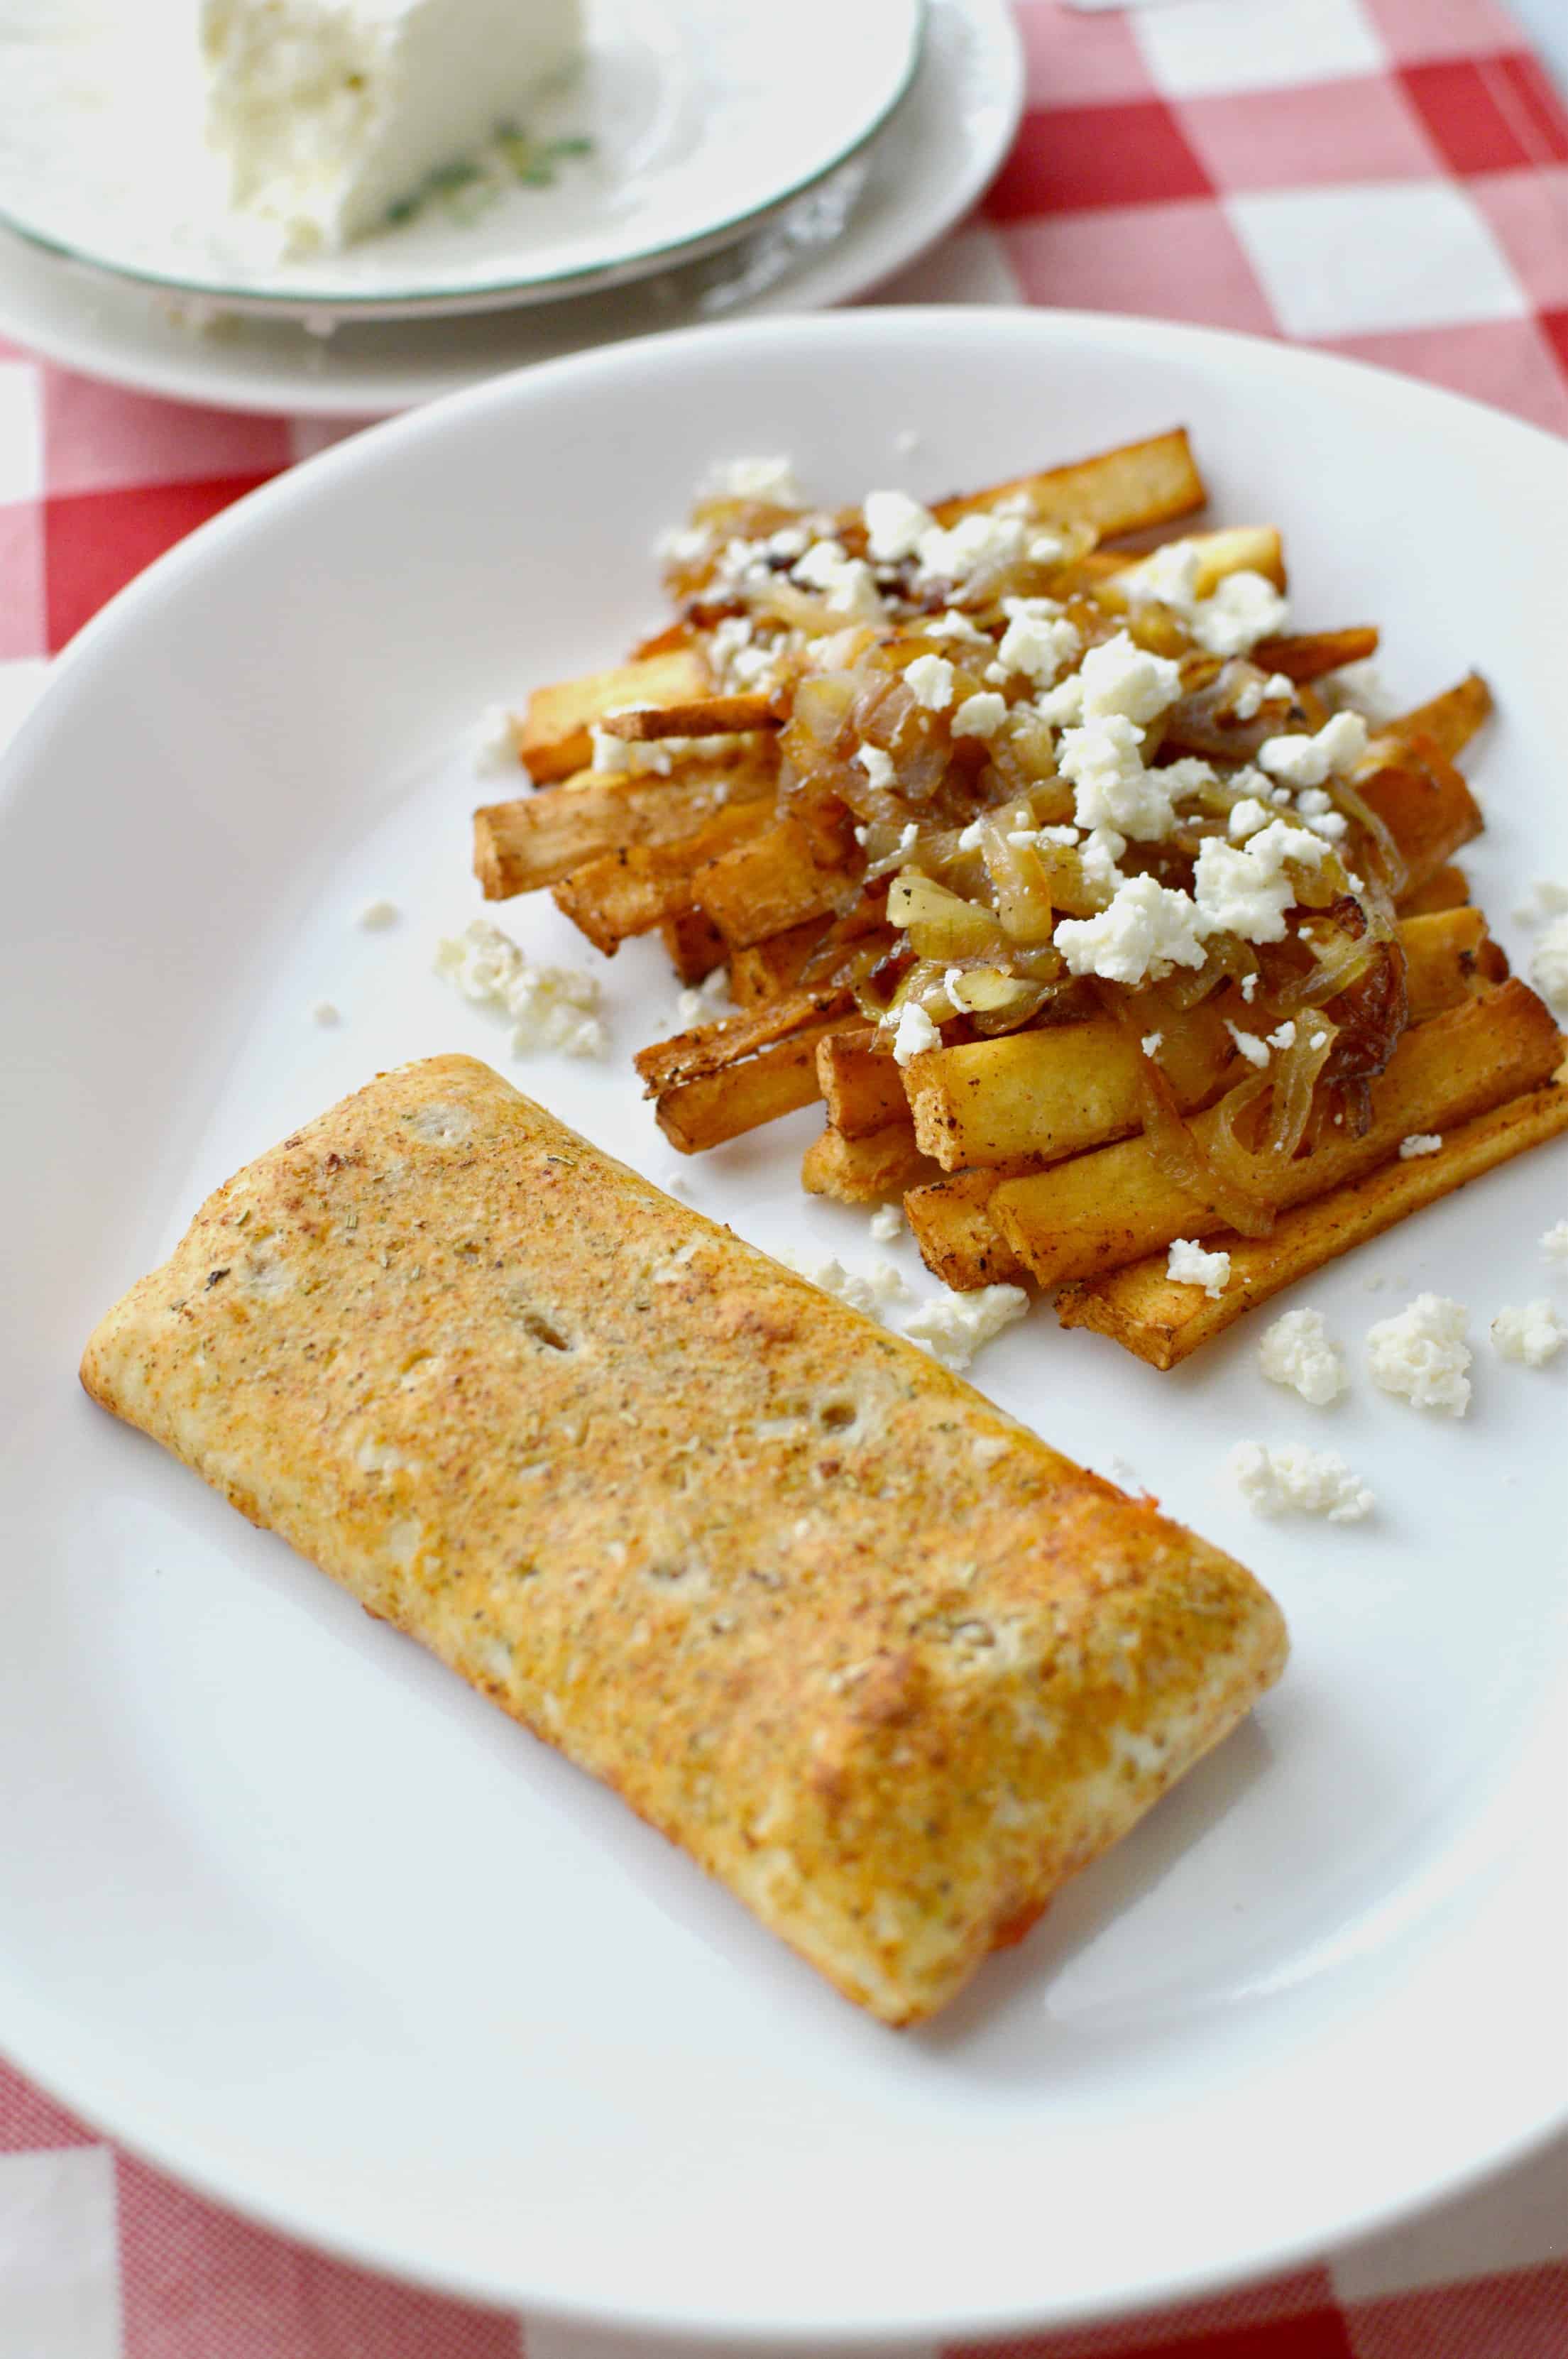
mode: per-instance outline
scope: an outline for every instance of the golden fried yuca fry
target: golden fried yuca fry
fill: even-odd
[[[1377,653],[1380,635],[1375,626],[1352,626],[1334,630],[1286,636],[1262,642],[1253,649],[1252,661],[1266,673],[1281,673],[1299,684],[1314,680],[1354,662],[1365,660]]]
[[[1438,1154],[1387,1162],[1367,1176],[1286,1212],[1267,1239],[1223,1238],[1232,1265],[1223,1295],[1213,1300],[1199,1288],[1169,1279],[1164,1254],[1138,1261],[1093,1281],[1066,1286],[1058,1293],[1056,1308],[1062,1325],[1104,1332],[1157,1368],[1170,1368],[1282,1288],[1510,1158],[1568,1130],[1568,1069],[1552,1081],[1446,1132]]]
[[[954,1995],[991,1949],[1018,1938],[1060,1885],[1121,1834],[1247,1712],[1283,1666],[1287,1641],[1278,1609],[1239,1565],[1059,1455],[933,1362],[621,1168],[470,1060],[449,1056],[388,1073],[260,1158],[208,1201],[180,1246],[103,1321],[82,1360],[88,1390],[637,1809],[853,1999],[891,2025],[924,2019]]]
[[[1468,906],[1471,898],[1469,882],[1463,870],[1451,864],[1436,871],[1421,885],[1401,897],[1398,908],[1401,919],[1454,909]]]
[[[811,1025],[742,1060],[676,1083],[658,1093],[655,1115],[667,1138],[682,1153],[699,1153],[816,1102],[818,1093],[814,1049],[833,1019]]]
[[[1141,1126],[1140,1056],[1138,1046],[1112,1017],[1093,1017],[928,1051],[905,1068],[904,1083],[920,1147],[947,1171],[1003,1164],[1023,1155],[1051,1162]],[[1168,1075],[1183,1106],[1200,1105],[1237,1065],[1236,1052],[1216,1013],[1201,1008],[1182,1046],[1181,1069]]]
[[[849,994],[829,985],[819,991],[803,989],[785,995],[738,1014],[719,1017],[637,1050],[633,1061],[650,1096],[702,1075],[720,1072],[742,1060],[829,1016],[851,1020]]]
[[[830,922],[820,915],[757,943],[735,950],[730,955],[732,995],[739,1006],[748,1007],[776,995],[798,984],[812,954],[822,942]]]
[[[692,878],[698,864],[768,826],[768,808],[760,803],[719,810],[696,832],[669,844],[632,846],[603,854],[578,866],[550,887],[556,903],[604,955],[613,955],[622,940],[653,930],[692,906]]]
[[[1150,439],[1122,446],[1075,463],[1011,480],[975,494],[936,503],[933,512],[940,523],[949,526],[964,515],[1027,496],[1030,516],[1044,524],[1088,523],[1104,538],[1149,528],[1194,512],[1204,505],[1207,494],[1183,428]]]
[[[779,727],[779,719],[768,697],[751,694],[716,694],[696,701],[662,706],[639,705],[606,712],[600,725],[608,735],[626,742],[652,742],[671,737],[702,738]]]
[[[897,1123],[909,1129],[909,1112],[902,1072],[890,1055],[874,1050],[875,1027],[866,1023],[836,1033],[820,1046],[818,1055],[820,1085],[831,1125],[847,1137],[865,1136]]]
[[[1197,597],[1209,597],[1226,575],[1245,571],[1261,573],[1281,590],[1286,586],[1282,538],[1277,527],[1246,526],[1222,528],[1184,537],[1200,556],[1192,591]],[[1118,555],[1101,589],[1106,603],[1125,604],[1147,566],[1148,557],[1140,553]]]
[[[1051,1163],[1142,1127],[1141,1059],[1135,1040],[1111,1017],[1088,1018],[932,1050],[912,1060],[902,1074],[920,1147],[948,1170],[998,1164],[1027,1154]],[[1424,1022],[1467,995],[1478,984],[1477,956],[1486,930],[1480,912],[1464,909],[1401,922],[1410,1022]],[[1182,1036],[1161,1047],[1162,1066],[1179,1105],[1185,1111],[1201,1106],[1244,1069],[1218,1013],[1195,1010]],[[849,1064],[853,1052],[842,1042],[834,1055]]]
[[[1399,850],[1406,870],[1405,893],[1415,891],[1452,859],[1453,853],[1483,831],[1484,818],[1465,779],[1432,740],[1404,742],[1386,735],[1373,744],[1377,765],[1354,781],[1365,802],[1388,827]]]
[[[630,706],[688,703],[709,695],[713,684],[705,660],[696,648],[684,646],[632,663],[542,687],[532,693],[517,735],[519,753],[536,784],[563,778],[584,767],[592,756],[591,727],[613,711]]]
[[[698,985],[726,961],[727,951],[722,937],[702,912],[693,907],[681,909],[661,921],[659,929],[663,944],[678,979],[687,987]]]
[[[1371,1125],[1363,1137],[1330,1128],[1311,1153],[1285,1163],[1271,1183],[1274,1199],[1282,1209],[1357,1178],[1394,1154],[1404,1136],[1443,1130],[1548,1079],[1561,1053],[1555,1023],[1537,995],[1515,980],[1480,995],[1404,1034],[1385,1072],[1371,1086]],[[1146,1139],[1138,1137],[1099,1149],[1026,1178],[1004,1180],[990,1198],[990,1217],[1040,1285],[1094,1277],[1149,1254],[1180,1235],[1204,1236],[1225,1225],[1214,1210],[1165,1175]],[[1192,1134],[1205,1147],[1214,1136],[1218,1110],[1193,1118]]]
[[[810,918],[829,915],[853,896],[857,887],[838,870],[822,865],[814,856],[811,836],[797,820],[785,817],[749,842],[709,863],[694,878],[693,897],[734,949],[745,948],[791,929]]]
[[[853,1205],[887,1201],[935,1176],[935,1167],[919,1152],[907,1118],[868,1134],[848,1138],[830,1125],[804,1152],[801,1168],[802,1185],[808,1192]]]
[[[1477,733],[1493,710],[1493,702],[1488,687],[1481,675],[1472,673],[1448,690],[1430,701],[1405,713],[1388,724],[1388,733],[1410,743],[1424,742],[1434,746],[1452,762]]]
[[[690,835],[714,811],[733,804],[761,805],[771,799],[775,782],[773,764],[750,756],[728,756],[707,760],[695,757],[669,777],[582,772],[551,789],[480,808],[474,814],[474,869],[487,899],[500,899],[551,884],[596,855],[637,844],[664,844]]]
[[[1003,1179],[1019,1170],[1017,1164],[957,1172],[910,1190],[903,1199],[906,1216],[925,1265],[946,1285],[956,1291],[974,1291],[996,1283],[1025,1284],[1029,1273],[990,1219],[989,1200]]]

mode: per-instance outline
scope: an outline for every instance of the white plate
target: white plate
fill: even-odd
[[[901,478],[928,495],[1188,420],[1225,516],[1285,527],[1303,622],[1382,621],[1393,687],[1413,698],[1480,662],[1502,702],[1477,775],[1494,822],[1473,870],[1503,930],[1527,878],[1568,875],[1568,817],[1554,785],[1568,724],[1556,582],[1568,525],[1568,452],[1547,437],[1440,392],[1276,344],[1102,316],[883,310],[656,340],[526,373],[363,436],[241,504],[163,560],[80,637],[0,771],[0,989],[6,1079],[0,1223],[14,1265],[1,1386],[0,2035],[20,2063],[99,2122],[231,2202],[375,2264],[550,2314],[769,2335],[985,2332],[1167,2297],[1326,2246],[1515,2156],[1564,2118],[1562,1796],[1568,1769],[1561,1456],[1568,1367],[1531,1374],[1492,1356],[1485,1321],[1552,1285],[1534,1240],[1568,1210],[1568,1155],[1545,1149],[1324,1273],[1306,1288],[1357,1363],[1354,1403],[1321,1413],[1257,1379],[1254,1327],[1165,1377],[1040,1313],[994,1346],[975,1372],[994,1397],[1091,1462],[1121,1451],[1173,1511],[1256,1566],[1287,1607],[1295,1659],[1258,1715],[928,2031],[894,2037],[860,2017],[630,1815],[76,1391],[73,1366],[87,1330],[223,1174],[383,1065],[453,1048],[506,1061],[504,1038],[430,974],[433,940],[479,909],[466,869],[476,780],[463,744],[483,705],[621,649],[659,614],[650,540],[715,454],[785,449],[830,498]],[[659,1178],[672,1165],[625,1060],[666,1026],[675,992],[648,943],[605,969],[618,1062],[515,1069],[563,1115]],[[756,1241],[869,1258],[865,1219],[799,1193],[803,1115],[696,1166],[695,1201]],[[1425,1285],[1474,1306],[1475,1402],[1462,1423],[1376,1394],[1359,1364],[1367,1324]],[[1240,1434],[1331,1443],[1373,1479],[1382,1507],[1364,1528],[1253,1522],[1217,1478]],[[498,913],[545,956],[591,956],[542,896]],[[387,893],[406,914],[389,933],[359,931],[354,911]]]
[[[83,270],[0,232],[0,332],[66,365],[161,395],[244,410],[360,419],[414,406],[517,366],[583,348],[746,311],[799,311],[842,301],[896,272],[964,215],[991,178],[1014,136],[1022,103],[1022,55],[1009,0],[929,0],[927,32],[914,89],[874,144],[817,190],[718,255],[605,294],[460,319],[342,323],[325,338],[291,321],[228,314],[203,329],[142,288]]]
[[[204,148],[202,89],[191,8],[178,0],[0,0],[0,220],[49,249],[133,279],[238,309],[376,317],[516,304],[631,278],[724,242],[823,179],[876,133],[907,91],[920,55],[922,0],[791,0],[787,38],[776,12],[724,0],[588,0],[585,56],[561,87],[536,100],[524,126],[538,151],[585,139],[592,152],[550,162],[548,185],[524,185],[502,164],[490,179],[423,201],[411,219],[337,253],[284,255],[270,226],[228,209],[221,164]]]

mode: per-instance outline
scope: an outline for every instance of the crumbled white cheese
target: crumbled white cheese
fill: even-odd
[[[799,1276],[864,1315],[885,1323],[891,1304],[909,1298],[911,1290],[894,1265],[884,1260],[874,1264],[865,1276],[846,1269],[834,1256],[822,1261],[809,1261],[791,1247],[783,1247],[777,1257]]]
[[[934,528],[935,519],[923,505],[901,491],[872,492],[863,503],[869,556],[878,563],[894,564],[917,553],[922,537]]]
[[[1140,1039],[1141,1053],[1149,1060],[1155,1059],[1163,1042],[1164,1034],[1157,1029],[1144,1036]]]
[[[891,1243],[900,1234],[904,1224],[900,1205],[889,1202],[881,1206],[871,1216],[869,1225],[872,1237],[877,1243]]]
[[[1170,706],[1180,693],[1181,668],[1177,662],[1150,654],[1138,646],[1125,630],[1088,651],[1076,674],[1082,685],[1083,719],[1088,722],[1117,715],[1139,724],[1151,721]]]
[[[1322,1313],[1311,1309],[1301,1309],[1286,1312],[1270,1325],[1261,1339],[1258,1356],[1261,1372],[1270,1382],[1294,1389],[1304,1400],[1315,1406],[1328,1406],[1346,1389],[1348,1381],[1340,1348],[1329,1338]]]
[[[1200,845],[1195,866],[1193,897],[1204,927],[1210,930],[1227,930],[1250,942],[1277,942],[1286,936],[1285,913],[1295,901],[1295,888],[1286,870],[1287,861],[1311,866],[1320,864],[1327,852],[1320,838],[1276,819],[1242,846],[1232,845],[1216,837],[1207,838]]]
[[[1531,979],[1557,1014],[1568,1016],[1568,915],[1555,919],[1543,931],[1532,955],[1530,965]]]
[[[983,510],[964,516],[950,530],[933,525],[921,535],[919,546],[919,577],[927,582],[946,581],[963,588],[985,571],[1018,562],[1024,553],[1029,537],[1023,520]]]
[[[367,931],[385,930],[397,923],[400,915],[398,906],[387,898],[378,897],[365,904],[358,912],[356,921],[359,927]]]
[[[1288,604],[1270,581],[1255,571],[1242,570],[1222,577],[1209,596],[1199,599],[1196,591],[1204,559],[1201,547],[1190,539],[1180,539],[1159,548],[1120,577],[1119,585],[1135,603],[1152,601],[1164,605],[1183,622],[1193,639],[1206,650],[1228,658],[1247,654],[1259,640],[1281,632],[1289,619]]]
[[[1457,1301],[1423,1291],[1401,1312],[1373,1326],[1367,1336],[1369,1371],[1380,1388],[1410,1400],[1414,1405],[1465,1415],[1472,1390],[1466,1372],[1472,1357],[1464,1339],[1469,1313]]]
[[[1529,927],[1543,924],[1552,918],[1568,913],[1568,886],[1550,880],[1538,880],[1530,888],[1529,898],[1514,911],[1516,921]]]
[[[1442,1136],[1437,1134],[1410,1134],[1400,1141],[1398,1151],[1400,1159],[1410,1159],[1434,1155],[1440,1151],[1443,1143]]]
[[[977,1352],[1005,1329],[1026,1315],[1029,1298],[1023,1288],[998,1284],[963,1294],[949,1289],[925,1302],[903,1325],[907,1337],[925,1346],[943,1365],[957,1372],[967,1368]]]
[[[1218,1300],[1228,1284],[1231,1274],[1231,1256],[1225,1249],[1205,1250],[1197,1240],[1178,1237],[1171,1243],[1168,1257],[1167,1276],[1171,1280],[1201,1287],[1210,1299]]]
[[[828,610],[865,623],[883,620],[885,610],[869,567],[864,560],[850,558],[837,539],[826,538],[814,542],[794,566],[793,578],[800,584],[822,592]]]
[[[1540,1241],[1542,1253],[1548,1261],[1568,1268],[1568,1220],[1555,1223],[1544,1233]]]
[[[853,758],[865,771],[871,785],[877,789],[886,789],[894,783],[895,766],[891,758],[885,751],[868,744],[862,744]]]
[[[1255,970],[1243,976],[1239,986],[1243,1000],[1250,1005],[1254,998],[1260,979],[1258,971]]]
[[[1052,938],[1073,974],[1094,974],[1131,986],[1161,977],[1172,966],[1201,967],[1204,957],[1194,904],[1185,893],[1161,886],[1154,877],[1145,875],[1120,883],[1108,908],[1089,919],[1060,921]]]
[[[1501,1357],[1535,1368],[1543,1367],[1568,1342],[1568,1329],[1562,1324],[1548,1299],[1539,1299],[1519,1307],[1506,1307],[1491,1322],[1490,1332],[1495,1348]]]
[[[1102,826],[1093,830],[1079,846],[1080,864],[1085,879],[1092,888],[1111,895],[1127,880],[1117,864],[1127,849],[1127,839],[1113,828]]]
[[[1078,824],[1086,830],[1106,825],[1137,841],[1160,841],[1169,834],[1174,817],[1172,799],[1162,771],[1146,769],[1139,750],[1143,731],[1126,716],[1111,716],[1064,732],[1058,751],[1059,771],[1075,788],[1074,814]]]
[[[1246,1060],[1258,1070],[1266,1068],[1270,1060],[1270,1050],[1268,1042],[1258,1035],[1243,1030],[1228,1018],[1224,1020],[1236,1049]]]
[[[1345,712],[1333,715],[1315,734],[1291,734],[1266,739],[1257,754],[1258,765],[1270,775],[1297,788],[1320,787],[1332,773],[1349,771],[1366,754],[1368,739],[1367,723],[1358,713]]]
[[[517,770],[520,765],[510,711],[504,705],[493,704],[484,709],[474,733],[473,760],[475,774],[483,777],[502,775]]]
[[[321,1000],[314,1004],[312,1010],[312,1019],[319,1026],[324,1028],[333,1027],[342,1021],[341,1011],[332,1002]]]
[[[1247,1504],[1261,1516],[1271,1517],[1296,1513],[1325,1516],[1329,1521],[1350,1522],[1363,1520],[1376,1507],[1374,1494],[1336,1452],[1315,1451],[1301,1444],[1284,1444],[1271,1448],[1255,1441],[1237,1442],[1228,1456],[1227,1469]]]
[[[1273,811],[1256,798],[1247,796],[1231,808],[1227,822],[1227,833],[1233,841],[1241,842],[1256,834],[1270,823],[1274,816]]]
[[[961,851],[974,851],[981,848],[986,815],[982,814],[965,826],[960,832],[958,838],[958,846]]]
[[[711,1020],[728,1010],[730,1003],[729,978],[727,968],[718,966],[697,986],[684,989],[680,993],[677,1005],[677,1023],[682,1028]]]
[[[894,1060],[901,1067],[907,1066],[915,1057],[941,1045],[940,1032],[924,1008],[917,1001],[905,1001],[900,1009],[893,1041]]]
[[[1065,665],[1077,656],[1082,643],[1077,627],[1058,610],[1050,612],[1054,601],[1009,599],[1003,605],[1009,618],[996,652],[995,669],[999,678],[1021,673],[1040,689],[1051,687]]]
[[[1293,698],[1295,683],[1285,674],[1276,673],[1269,676],[1256,675],[1245,680],[1232,700],[1231,709],[1237,720],[1251,721],[1266,702]]]
[[[933,654],[918,657],[905,669],[903,678],[917,703],[925,709],[936,712],[945,710],[952,703],[954,681],[954,668],[950,660]]]
[[[512,1023],[512,1051],[520,1058],[543,1051],[557,1051],[577,1058],[603,1058],[608,1051],[608,1034],[598,1014],[601,989],[595,977],[581,969],[532,965],[510,938],[487,921],[474,920],[462,935],[439,942],[434,969],[451,981],[465,999]]]
[[[964,642],[970,645],[989,647],[991,643],[987,636],[967,616],[954,609],[950,608],[934,616],[923,618],[920,625],[925,636],[942,641]]]
[[[805,497],[797,481],[790,461],[783,455],[741,457],[715,462],[699,487],[699,498],[752,501],[788,507],[803,506]]]
[[[654,545],[654,555],[664,564],[683,567],[698,563],[708,554],[713,536],[704,526],[670,527],[657,537]]]
[[[599,724],[593,723],[589,729],[592,749],[591,766],[595,772],[610,775],[626,774],[632,766],[632,745],[630,742],[613,735]]]
[[[970,736],[985,740],[992,738],[1005,726],[1007,716],[1007,706],[1004,697],[994,691],[978,691],[964,699],[954,710],[952,725],[954,736]]]
[[[715,626],[707,642],[707,656],[723,686],[740,692],[754,690],[773,678],[776,662],[776,650],[755,644],[755,624],[748,615],[726,616]]]
[[[1296,1046],[1297,1027],[1293,1020],[1286,1019],[1272,1032],[1267,1036],[1268,1045],[1273,1049],[1282,1053]]]

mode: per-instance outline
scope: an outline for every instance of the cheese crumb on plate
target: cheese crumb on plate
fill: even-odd
[[[1549,1300],[1540,1298],[1522,1306],[1504,1308],[1491,1322],[1490,1332],[1495,1349],[1502,1358],[1539,1369],[1553,1359],[1568,1339],[1568,1329],[1559,1321]]]
[[[1247,1505],[1260,1516],[1273,1517],[1294,1514],[1319,1515],[1335,1522],[1362,1521],[1377,1505],[1372,1492],[1338,1454],[1292,1443],[1269,1447],[1257,1441],[1241,1441],[1233,1447],[1226,1468]]]
[[[1414,1406],[1465,1415],[1472,1390],[1467,1374],[1472,1355],[1464,1339],[1469,1315],[1464,1304],[1422,1291],[1402,1311],[1371,1327],[1367,1338],[1369,1369],[1375,1382],[1384,1390],[1410,1401]]]
[[[1262,1337],[1258,1353],[1260,1371],[1270,1382],[1291,1388],[1312,1406],[1327,1406],[1340,1397],[1348,1386],[1341,1350],[1328,1336],[1322,1313],[1305,1308],[1287,1312],[1272,1323]]]
[[[1222,1249],[1208,1252],[1195,1239],[1177,1238],[1171,1242],[1169,1251],[1167,1275],[1172,1281],[1198,1286],[1213,1299],[1218,1299],[1228,1284],[1231,1273],[1230,1253]]]
[[[532,965],[510,938],[486,920],[474,920],[462,935],[440,941],[434,965],[471,1003],[512,1022],[512,1052],[520,1057],[553,1050],[576,1058],[602,1058],[608,1053],[608,1032],[598,1014],[601,986],[593,976],[581,969]]]

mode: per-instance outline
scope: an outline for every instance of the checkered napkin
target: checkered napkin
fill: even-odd
[[[1076,12],[1045,0],[1018,0],[1029,68],[1029,109],[1013,153],[975,221],[899,283],[900,299],[968,298],[1150,313],[1288,337],[1409,371],[1568,431],[1568,114],[1512,21],[1490,0],[1175,0],[1134,14]],[[0,2359],[562,2359],[572,2346],[552,2332],[408,2290],[249,2226],[111,2148],[0,2065]],[[49,368],[0,343],[0,740],[38,689],[48,658],[125,582],[195,525],[339,430],[204,412],[114,390]],[[1002,2359],[1568,2359],[1568,2141],[1474,2196],[1323,2265],[1192,2308],[994,2348]]]

